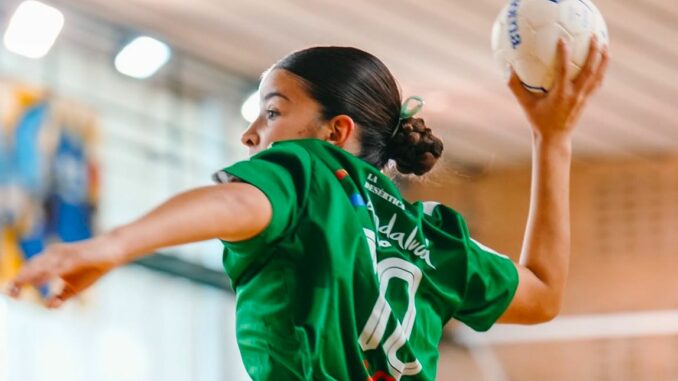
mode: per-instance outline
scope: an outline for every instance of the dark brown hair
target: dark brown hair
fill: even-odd
[[[272,69],[285,69],[303,80],[311,97],[320,104],[323,119],[328,120],[338,115],[346,115],[352,118],[358,127],[361,146],[360,158],[380,169],[386,166],[390,158],[395,161],[398,171],[404,174],[422,175],[430,170],[442,154],[443,146],[442,141],[433,135],[421,118],[410,118],[400,121],[401,98],[397,83],[388,69],[377,57],[358,49],[347,47],[314,47],[292,53],[275,64]],[[399,131],[392,135],[397,126]]]

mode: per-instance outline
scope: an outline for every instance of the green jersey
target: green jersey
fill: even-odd
[[[246,369],[253,380],[435,380],[438,350],[445,323],[454,318],[479,331],[488,330],[510,303],[518,283],[518,275],[511,261],[472,240],[462,217],[450,208],[431,202],[407,202],[390,179],[373,166],[343,150],[321,140],[310,139],[279,142],[251,158],[217,172],[215,179],[222,183],[235,178],[259,188],[268,197],[273,209],[270,224],[256,237],[241,242],[224,242],[224,265],[236,293],[237,340]]]

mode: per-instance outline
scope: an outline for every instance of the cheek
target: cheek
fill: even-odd
[[[318,132],[318,128],[317,123],[309,121],[307,118],[296,118],[292,119],[280,120],[280,121],[271,125],[270,132],[267,137],[273,141],[288,139],[311,138],[316,136]]]
[[[287,140],[295,138],[293,129],[294,125],[286,122],[288,121],[281,120],[276,121],[271,121],[265,126],[258,131],[259,136],[260,146],[264,149],[268,148],[274,142]]]
[[[297,131],[297,136],[300,137],[316,137],[318,131],[318,127],[314,124],[308,124],[303,128]]]
[[[296,132],[298,137],[313,138],[322,138],[322,133],[324,129],[322,128],[323,124],[316,114],[310,114],[312,115],[307,115],[304,119],[299,121],[299,125],[304,127],[298,128]]]

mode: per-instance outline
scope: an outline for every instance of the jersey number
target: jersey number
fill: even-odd
[[[396,328],[386,340],[382,346],[387,358],[391,372],[398,381],[402,375],[415,375],[421,372],[422,366],[418,360],[405,363],[397,358],[397,351],[405,345],[410,337],[416,316],[415,297],[422,275],[421,270],[414,265],[400,258],[388,258],[376,263],[376,271],[380,286],[379,296],[366,324],[359,337],[359,342],[363,351],[377,349],[385,335],[387,324],[392,314],[392,310],[386,298],[386,293],[391,280],[398,279],[406,282],[408,291],[408,307],[404,316],[402,324],[396,320]],[[376,262],[376,246],[374,242],[370,242],[370,238],[375,239],[368,235],[368,242],[373,260]]]

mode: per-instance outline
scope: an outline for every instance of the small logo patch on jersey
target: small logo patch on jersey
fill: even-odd
[[[341,181],[342,180],[347,176],[348,176],[348,172],[344,169],[340,169],[335,172],[335,176]]]
[[[360,194],[356,193],[352,195],[351,194],[350,199],[352,204],[356,207],[363,207],[366,205],[364,200]]]

